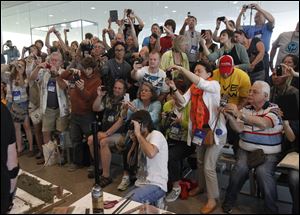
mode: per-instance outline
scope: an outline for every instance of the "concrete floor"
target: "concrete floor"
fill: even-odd
[[[74,172],[67,172],[67,165],[62,166],[54,165],[56,166],[46,167],[33,173],[31,173],[56,185],[59,185],[73,193],[66,201],[59,206],[68,206],[77,200],[89,193],[95,180],[87,178],[87,166]],[[181,200],[179,199],[171,203],[167,203],[167,210],[175,213],[186,214],[192,213],[195,214],[200,214],[200,208],[206,203],[206,195],[204,194],[195,197],[191,197],[187,200]],[[240,194],[237,203],[237,207],[233,209],[233,213],[238,214],[263,213],[263,200],[244,194]],[[110,185],[104,188],[104,191],[120,196],[124,196],[126,192],[121,192],[116,189],[121,180],[122,174],[122,170],[121,166],[113,165],[112,170],[113,183]],[[27,157],[27,155],[24,155],[19,158],[20,167],[29,172],[40,168],[42,165],[36,165],[36,159]],[[278,202],[280,213],[290,213],[291,209],[291,204],[287,203]],[[212,213],[217,214],[223,213],[220,207],[221,203],[219,201],[219,207]],[[221,189],[221,195],[220,200],[223,201],[225,193],[225,189]],[[227,183],[228,179],[219,179],[220,183]],[[225,185],[220,187],[226,187]]]

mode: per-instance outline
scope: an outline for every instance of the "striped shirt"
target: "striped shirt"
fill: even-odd
[[[239,146],[243,149],[247,151],[252,151],[256,149],[263,149],[265,154],[272,154],[281,152],[282,133],[283,127],[281,117],[276,113],[271,111],[272,107],[273,108],[279,107],[275,104],[267,102],[262,109],[260,109],[257,113],[252,106],[248,105],[241,110],[244,114],[248,115],[261,117],[270,120],[272,124],[272,128],[262,129],[254,125],[250,125],[244,122],[244,126],[243,131],[240,135],[240,139]]]

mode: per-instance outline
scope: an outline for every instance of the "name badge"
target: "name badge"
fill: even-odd
[[[55,94],[55,87],[56,89],[55,82],[49,81],[48,86],[48,91],[50,92],[54,92]]]
[[[176,125],[178,126],[172,126],[170,130],[170,133],[175,134],[179,134],[180,129],[180,125]]]
[[[109,116],[108,118],[108,122],[114,122],[114,116]]]
[[[19,101],[21,98],[21,92],[19,91],[13,91],[12,94],[14,102],[15,101]]]
[[[196,129],[194,135],[192,142],[195,144],[200,146],[201,144],[202,146],[203,140],[204,140],[206,136],[206,132],[202,130],[198,129]]]
[[[191,47],[190,53],[192,54],[196,54],[197,52],[197,46],[193,45]]]

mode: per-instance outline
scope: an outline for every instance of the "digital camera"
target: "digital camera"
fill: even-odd
[[[220,107],[225,107],[227,105],[228,101],[228,96],[227,95],[223,95],[220,100]]]

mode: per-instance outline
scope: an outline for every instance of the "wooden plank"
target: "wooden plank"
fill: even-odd
[[[18,188],[16,193],[16,197],[14,200],[14,205],[11,211],[10,210],[10,214],[31,213],[42,213],[52,209],[54,207],[65,202],[68,197],[72,195],[73,194],[69,191],[64,189],[62,191],[62,195],[58,197],[54,195],[54,199],[53,203],[47,203],[34,196],[27,192],[19,188]],[[22,169],[19,173],[19,175],[23,173],[35,178],[38,179],[40,184],[46,185],[53,184],[52,188],[54,188],[58,187],[58,186],[51,183],[42,179],[23,170]]]

